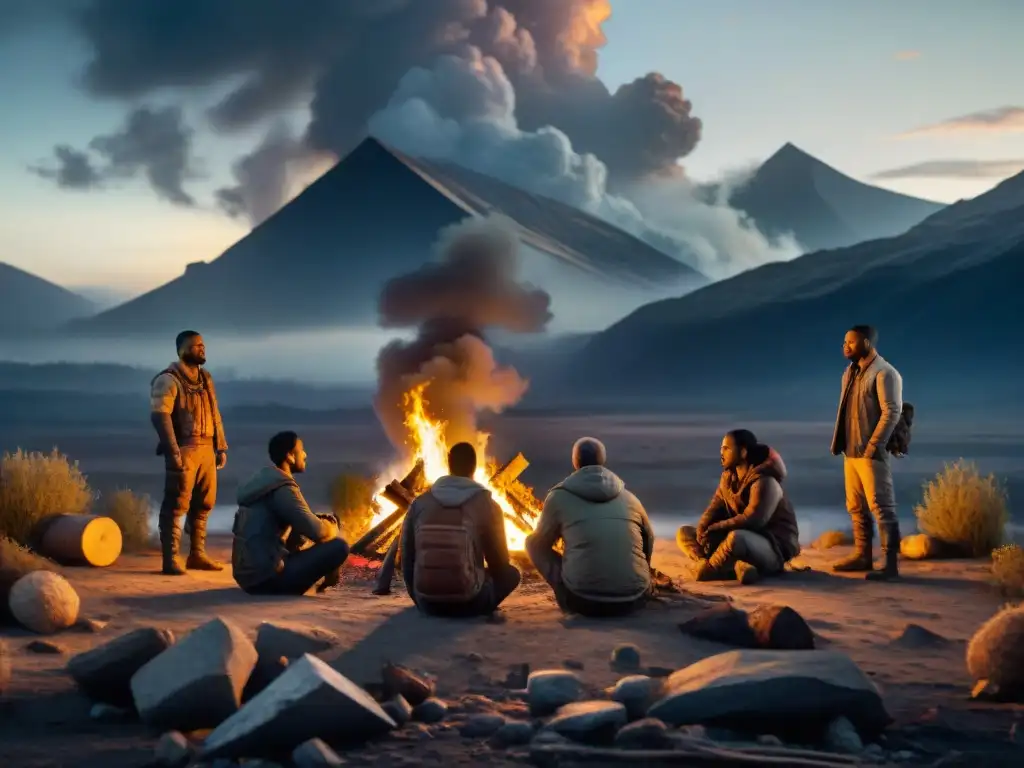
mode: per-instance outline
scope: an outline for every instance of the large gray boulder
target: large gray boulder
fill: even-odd
[[[222,758],[262,757],[288,753],[309,739],[320,738],[331,744],[344,745],[362,742],[384,734],[396,727],[396,723],[366,691],[314,656],[307,654],[291,664],[274,682],[213,731],[205,741],[201,758],[206,761]]]
[[[104,644],[76,655],[69,660],[66,669],[81,691],[92,700],[120,707],[130,707],[133,703],[131,679],[139,669],[173,645],[175,641],[173,633],[167,629],[152,627],[143,627],[126,633]]]
[[[773,728],[811,727],[814,723],[823,726],[841,715],[847,717],[862,734],[876,733],[891,722],[879,692],[874,684],[847,655],[833,651],[801,651],[735,650],[707,658],[675,672],[665,680],[663,696],[648,710],[648,716],[660,719],[670,725],[709,724],[740,727],[757,732],[773,732]]]
[[[215,727],[239,709],[243,689],[258,660],[256,649],[245,633],[234,623],[219,617],[192,631],[181,640],[140,668],[131,679],[131,688],[136,708],[143,722],[153,727],[186,731]]]
[[[563,736],[579,742],[597,744],[611,744],[618,730],[626,725],[628,720],[625,706],[617,702],[591,700],[574,702],[561,707],[555,716],[547,724],[547,728]]]
[[[308,653],[315,655],[335,648],[340,645],[340,638],[332,632],[316,626],[282,622],[262,622],[257,629],[255,645],[260,661],[267,659],[275,663],[279,658],[296,659]]]

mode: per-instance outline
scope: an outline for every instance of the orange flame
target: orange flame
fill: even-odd
[[[397,509],[395,504],[382,495],[383,488],[392,478],[406,476],[418,459],[423,461],[425,478],[428,485],[448,473],[447,458],[449,447],[444,437],[446,422],[431,419],[427,413],[424,392],[429,383],[423,383],[404,394],[403,403],[406,414],[405,423],[412,440],[412,457],[401,465],[389,467],[378,480],[380,489],[373,498],[377,509],[370,526],[376,525]],[[533,528],[540,513],[531,490],[516,480],[510,483],[509,488],[499,487],[491,483],[491,477],[500,469],[495,461],[489,459],[476,469],[474,480],[489,490],[505,516],[505,530],[509,551],[524,551],[527,533],[517,521],[525,522],[509,498],[509,489],[517,489],[516,497],[529,517],[528,527]],[[490,434],[477,432],[477,456],[485,456]]]

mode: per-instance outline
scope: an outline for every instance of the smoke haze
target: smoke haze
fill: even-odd
[[[496,328],[518,333],[542,332],[551,318],[549,296],[544,291],[517,282],[519,239],[511,223],[497,215],[484,219],[469,219],[442,230],[436,247],[437,260],[412,273],[392,279],[382,290],[379,305],[381,326],[389,328],[416,328],[414,340],[393,340],[382,349],[377,361],[378,387],[374,406],[390,440],[399,451],[407,450],[409,434],[404,424],[403,395],[418,385],[427,384],[424,394],[430,416],[447,422],[446,435],[449,444],[465,440],[476,442],[477,414],[485,409],[497,413],[519,401],[529,385],[514,368],[499,366],[484,336],[485,329]]]

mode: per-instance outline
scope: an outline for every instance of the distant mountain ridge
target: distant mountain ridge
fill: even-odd
[[[210,263],[192,263],[181,276],[133,300],[71,326],[76,333],[111,335],[173,333],[185,325],[222,333],[269,332],[376,322],[376,302],[384,281],[427,263],[440,229],[474,214],[505,213],[519,225],[522,241],[582,279],[594,279],[636,288],[662,287],[667,283],[706,284],[707,277],[638,239],[586,213],[461,168],[409,158],[369,137],[303,192]]]
[[[622,392],[640,400],[655,396],[705,402],[755,398],[769,414],[782,396],[798,404],[817,394],[831,403],[843,364],[838,348],[845,329],[856,323],[872,323],[880,329],[880,351],[904,373],[907,400],[944,393],[954,401],[984,403],[986,397],[1013,398],[1024,370],[1024,357],[1015,353],[1024,331],[1018,286],[1024,281],[1024,177],[1021,173],[975,199],[938,212],[901,236],[806,255],[789,262],[768,264],[678,298],[648,304],[602,332],[594,335],[560,375],[558,389],[611,398]]]
[[[0,262],[0,333],[28,332],[56,328],[73,319],[90,316],[96,312],[96,306],[89,300],[69,290],[9,264]]]
[[[730,194],[730,204],[748,214],[765,234],[776,237],[790,232],[807,251],[846,247],[865,241],[899,235],[945,207],[943,204],[903,195],[856,181],[788,142],[760,166],[749,180]]]

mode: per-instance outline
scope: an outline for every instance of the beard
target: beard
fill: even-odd
[[[207,361],[206,357],[202,355],[198,355],[190,353],[187,353],[182,356],[182,361],[191,366],[203,366]]]

